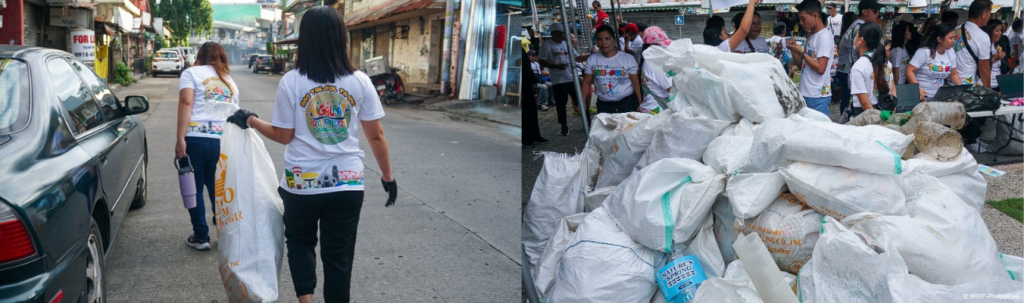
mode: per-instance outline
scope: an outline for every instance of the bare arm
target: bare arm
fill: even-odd
[[[592,87],[594,77],[593,74],[584,74],[581,85],[581,92],[583,96],[580,97],[590,96],[591,90],[591,85]]]
[[[962,80],[959,76],[956,68],[955,67],[951,69],[951,74],[950,72],[949,78],[953,85],[962,85]],[[988,77],[984,77],[982,78],[986,78]]]
[[[361,126],[368,143],[381,170],[382,178],[385,181],[394,181],[392,173],[387,141],[379,118],[378,120],[366,121],[361,121]]]
[[[747,7],[738,29],[737,29],[729,39],[729,46],[730,51],[735,50],[746,37],[748,33],[751,26],[756,4],[760,2],[760,0],[749,0]]]
[[[985,87],[991,88],[991,60],[987,59],[983,60],[979,60],[978,73]]]
[[[187,88],[179,90],[179,96],[178,111],[176,129],[176,139],[175,153],[178,158],[184,158],[186,155],[186,147],[185,138],[191,119],[191,115],[194,99],[194,89]]]
[[[862,93],[860,94],[856,94],[856,95],[861,106],[863,110],[866,110],[874,108],[873,107],[870,102],[868,95],[866,93]]]
[[[250,126],[255,129],[264,136],[278,143],[288,145],[294,137],[294,129],[281,128],[273,126],[269,123],[258,118],[259,117],[252,116],[246,121]]]

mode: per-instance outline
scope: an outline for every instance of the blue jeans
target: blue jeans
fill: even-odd
[[[210,201],[211,210],[216,214],[215,191],[215,175],[220,154],[220,139],[192,137],[186,137],[186,152],[194,170],[194,175],[196,187],[196,207],[188,210],[191,220],[195,239],[202,241],[209,241],[209,228],[205,218],[205,203],[203,195],[203,189],[205,185]],[[186,165],[182,160],[179,165]]]
[[[549,104],[550,96],[548,86],[551,84],[544,83],[540,83],[537,85],[538,105],[545,105]]]
[[[830,109],[829,109],[832,97],[828,96],[829,97],[822,97],[814,98],[806,97],[804,98],[806,103],[809,108],[816,110],[823,113],[827,116],[829,116]]]
[[[841,86],[840,102],[840,106],[839,110],[841,113],[846,110],[849,106],[851,95],[851,91],[849,85],[849,73],[837,72],[836,76]]]

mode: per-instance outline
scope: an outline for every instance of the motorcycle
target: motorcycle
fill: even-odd
[[[405,92],[404,83],[400,76],[397,74],[398,68],[390,68],[389,72],[371,76],[370,78],[376,88],[378,94],[381,101],[384,105],[389,105],[400,102],[404,96]]]

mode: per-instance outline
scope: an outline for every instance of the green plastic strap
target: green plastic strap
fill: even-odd
[[[663,215],[663,217],[665,224],[665,253],[671,253],[673,235],[674,225],[673,215],[671,211],[670,200],[670,195],[671,191],[664,193],[661,199],[661,203]],[[679,183],[682,185],[692,181],[691,177],[687,175],[687,177]]]
[[[899,174],[898,175],[902,173],[902,166],[901,155],[898,154],[892,150],[887,146],[881,142],[877,140],[875,142],[884,148],[888,151],[893,154],[894,158],[894,162],[895,174]]]
[[[1012,271],[1011,270],[1007,270],[1007,271],[1012,280],[1016,281],[1017,280]],[[1003,261],[1005,267],[1004,253],[1000,253],[1000,257],[1001,261]]]
[[[887,110],[884,110],[880,112],[880,117],[883,122],[886,121],[888,121],[892,114],[893,113]]]

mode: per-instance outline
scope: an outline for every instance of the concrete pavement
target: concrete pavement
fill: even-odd
[[[519,256],[521,203],[518,191],[521,179],[518,149],[519,134],[516,128],[468,117],[401,107],[388,107],[383,122],[389,143],[392,165],[401,190],[395,207],[383,208],[386,195],[376,181],[381,175],[371,152],[366,152],[367,185],[359,229],[353,273],[352,302],[447,302],[516,301],[520,299]],[[201,252],[186,246],[184,242],[191,230],[187,213],[181,204],[176,175],[172,166],[177,100],[178,79],[170,75],[146,79],[116,92],[118,96],[147,95],[151,104],[150,112],[144,115],[150,154],[149,205],[130,213],[108,259],[107,282],[109,302],[227,302],[217,269],[217,240],[213,240],[213,251]],[[232,75],[240,89],[241,106],[269,121],[279,76],[253,74],[242,66],[232,66]],[[296,302],[286,256],[280,277],[280,302]],[[265,139],[266,146],[279,171],[283,169],[283,146]],[[314,296],[316,302],[322,302],[323,270],[318,266],[319,283]]]

